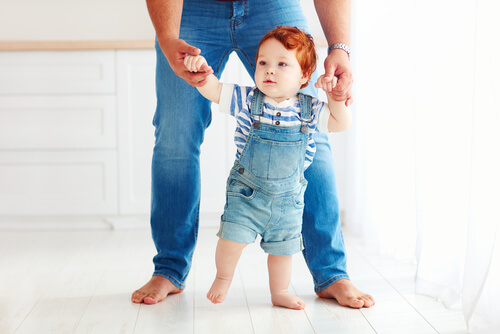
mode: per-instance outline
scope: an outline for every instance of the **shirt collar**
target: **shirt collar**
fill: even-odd
[[[297,94],[289,99],[282,101],[279,103],[278,103],[271,98],[266,96],[264,98],[264,102],[274,107],[275,108],[283,108],[292,107],[296,104],[297,96]]]

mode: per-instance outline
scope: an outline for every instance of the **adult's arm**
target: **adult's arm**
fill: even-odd
[[[350,0],[314,0],[315,8],[328,44],[341,43],[349,45],[350,39],[350,15],[351,9]],[[324,64],[325,68],[325,78],[331,78],[334,87],[330,93],[335,100],[340,101],[346,101],[347,106],[352,103],[352,89],[353,77],[348,55],[344,50],[338,49],[333,49],[327,57]]]
[[[184,59],[187,54],[195,55],[199,55],[202,50],[190,45],[183,40],[179,39],[181,18],[182,14],[183,4],[183,0],[146,0],[148,11],[155,30],[159,45],[174,73],[183,79],[189,84],[196,87],[206,84],[206,79],[210,72],[201,72],[193,73],[187,70],[183,63]]]

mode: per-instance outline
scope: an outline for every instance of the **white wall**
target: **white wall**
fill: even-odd
[[[154,39],[154,31],[149,18],[145,0],[0,0],[0,40],[112,40],[135,39]],[[301,3],[311,24],[311,29],[314,36],[322,36],[321,28],[316,19],[313,0],[302,0]]]
[[[155,34],[148,15],[145,0],[0,0],[0,40],[96,40],[153,39]]]

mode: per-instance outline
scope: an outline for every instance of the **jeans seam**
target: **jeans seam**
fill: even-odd
[[[334,283],[339,280],[344,278],[350,280],[350,279],[347,273],[343,274],[339,274],[334,276],[323,283],[319,284],[313,272],[311,271],[309,262],[307,256],[307,247],[305,239],[302,236],[302,240],[304,248],[302,252],[303,254],[304,259],[313,279],[314,283],[314,292],[318,292],[326,288]]]
[[[318,292],[324,289],[341,279],[348,279],[349,281],[349,276],[346,274],[340,274],[331,278],[324,283],[321,284],[316,286],[315,288],[315,292]]]
[[[160,276],[164,277],[168,279],[178,288],[183,289],[185,288],[185,284],[180,283],[179,281],[169,274],[166,273],[162,271],[156,270],[155,270],[153,274],[153,276]]]
[[[238,48],[239,52],[240,50],[241,55],[245,57],[245,58],[248,63],[252,68],[253,72],[255,72],[255,67],[248,57],[247,55],[242,49]]]
[[[221,74],[220,71],[222,64],[227,57],[235,50],[232,48],[225,52],[226,53],[222,56],[220,61],[218,65],[217,63],[217,69],[216,67],[215,75],[219,78]],[[232,36],[231,38],[233,39]]]

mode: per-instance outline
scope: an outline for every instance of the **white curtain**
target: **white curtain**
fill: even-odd
[[[344,204],[346,228],[366,237],[366,241],[375,242],[382,253],[417,261],[416,284],[417,292],[439,298],[448,307],[461,307],[470,333],[500,333],[500,308],[496,305],[500,297],[500,16],[500,0],[353,0],[352,46],[354,51],[352,61],[355,79],[354,123],[348,134],[347,175]]]

